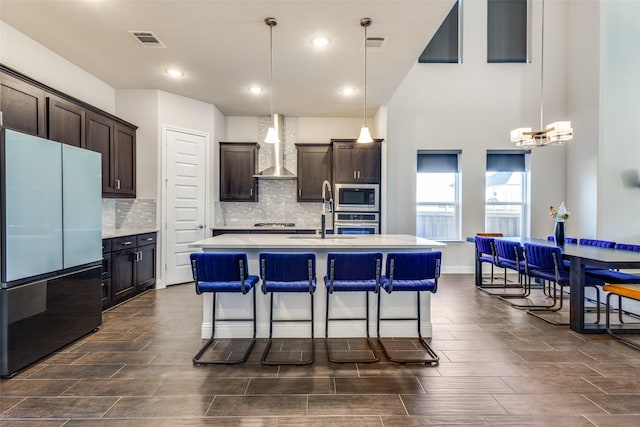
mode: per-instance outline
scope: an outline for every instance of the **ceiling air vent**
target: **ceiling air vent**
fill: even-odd
[[[366,40],[366,47],[370,50],[380,50],[383,48],[387,38],[386,36],[368,36]]]
[[[165,44],[160,41],[152,32],[148,31],[129,31],[130,34],[140,43],[145,47],[152,48],[166,48]]]

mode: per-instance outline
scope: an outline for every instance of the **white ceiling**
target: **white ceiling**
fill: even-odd
[[[350,0],[226,0],[0,0],[0,19],[117,89],[158,89],[214,104],[226,115],[269,115],[269,27],[263,22],[266,17],[275,17],[279,24],[273,29],[274,49],[274,112],[297,116],[340,117],[357,117],[363,114],[363,28],[359,25],[362,17],[373,19],[367,35],[388,37],[380,51],[368,50],[367,110],[369,115],[387,103],[456,0],[388,0],[380,1]],[[152,32],[166,45],[166,49],[144,48],[129,34],[131,30]],[[331,40],[330,45],[322,50],[313,47],[309,41],[316,35],[327,35]],[[182,69],[186,75],[178,80],[167,77],[164,70],[171,67]],[[247,88],[255,83],[268,89],[260,95],[251,95]],[[358,91],[350,97],[341,96],[340,88],[353,85]]]

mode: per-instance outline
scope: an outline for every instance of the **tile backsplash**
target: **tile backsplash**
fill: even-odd
[[[321,225],[321,203],[298,203],[296,194],[297,184],[295,179],[258,179],[258,202],[214,202],[214,227],[249,227],[260,222],[287,222],[294,223],[299,228],[314,228],[319,229]],[[297,153],[295,145],[298,141],[298,117],[285,117],[284,121],[283,162],[284,167],[295,174],[297,170]],[[259,172],[272,165],[272,145],[261,143],[258,161]],[[268,117],[259,119],[259,141],[263,141],[272,120]]]
[[[103,230],[124,229],[152,228],[156,228],[156,200],[138,199],[116,199],[102,198],[102,218]]]

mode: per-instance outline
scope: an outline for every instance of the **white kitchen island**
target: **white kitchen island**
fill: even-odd
[[[326,292],[323,279],[327,269],[326,257],[328,252],[419,252],[445,249],[444,244],[410,235],[329,235],[324,240],[320,236],[301,234],[225,234],[195,242],[189,245],[194,251],[215,252],[243,252],[247,254],[250,274],[259,275],[259,253],[264,252],[278,252],[282,253],[311,252],[316,255],[317,288],[314,299],[315,320],[314,331],[316,337],[324,337],[325,330]],[[274,318],[309,318],[309,294],[278,293],[274,299]],[[387,294],[383,291],[382,299],[383,317],[405,317],[416,314],[415,292],[402,292]],[[365,298],[363,293],[337,293],[332,296],[331,317],[362,317],[365,312]],[[246,318],[250,311],[250,296],[236,294],[218,294],[218,317],[235,318]],[[257,297],[257,337],[267,337],[269,329],[269,296],[262,293],[260,281],[256,287]],[[335,321],[331,323],[330,337],[366,337],[362,322],[345,322]],[[216,336],[222,338],[247,337],[251,335],[250,325],[236,322],[218,322]],[[281,323],[274,327],[274,338],[308,337],[310,332],[307,325],[296,323]],[[407,337],[416,335],[415,322],[388,322],[381,329],[381,336]],[[430,293],[423,293],[421,300],[422,331],[424,336],[431,337]],[[204,300],[203,307],[202,338],[209,338],[211,334],[212,294],[203,294]],[[370,334],[376,336],[377,297],[373,294],[370,299]]]

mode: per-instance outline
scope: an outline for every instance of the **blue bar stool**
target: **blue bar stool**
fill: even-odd
[[[378,308],[377,335],[384,351],[391,361],[401,363],[430,363],[433,367],[439,363],[439,357],[422,336],[421,327],[420,292],[427,291],[435,293],[437,289],[437,283],[440,275],[441,253],[440,251],[418,253],[387,253],[385,276],[381,277],[381,286],[387,293],[412,291],[416,293],[417,317],[385,318],[381,317],[382,308],[381,303],[381,291],[378,295]],[[380,334],[380,321],[405,321],[413,320],[417,321],[417,328],[418,338],[425,351],[421,352],[427,358],[404,358],[392,357]]]
[[[377,362],[379,358],[369,334],[369,292],[379,293],[383,253],[329,253],[327,257],[327,275],[323,278],[327,292],[326,303],[325,332],[325,339],[327,346],[327,353],[329,361],[339,363],[370,363]],[[366,337],[373,357],[363,358],[336,358],[332,350],[329,335],[329,322],[334,320],[343,321],[365,321]],[[331,295],[337,292],[364,292],[366,298],[365,317],[329,317]]]
[[[260,273],[262,281],[262,292],[270,295],[269,336],[266,347],[262,354],[261,363],[267,365],[307,365],[314,362],[315,345],[314,338],[314,294],[316,287],[316,261],[314,253],[261,253],[259,257],[260,263]],[[267,360],[272,343],[273,327],[274,323],[284,323],[305,322],[310,323],[311,333],[311,343],[310,358],[305,360],[295,360],[273,361]],[[310,319],[273,319],[273,296],[275,292],[292,293],[310,293]]]
[[[193,364],[197,365],[216,364],[237,364],[246,361],[255,343],[256,337],[256,305],[255,286],[258,281],[258,276],[248,274],[247,259],[246,254],[192,253],[190,258],[196,293],[211,292],[213,297],[212,316],[212,336],[193,358]],[[209,348],[215,348],[217,341],[215,334],[216,321],[241,322],[253,322],[253,335],[240,358],[234,359],[229,358],[207,361],[200,359]],[[252,318],[216,318],[216,293],[237,293],[248,294],[252,289]],[[232,356],[232,349],[227,356]]]

